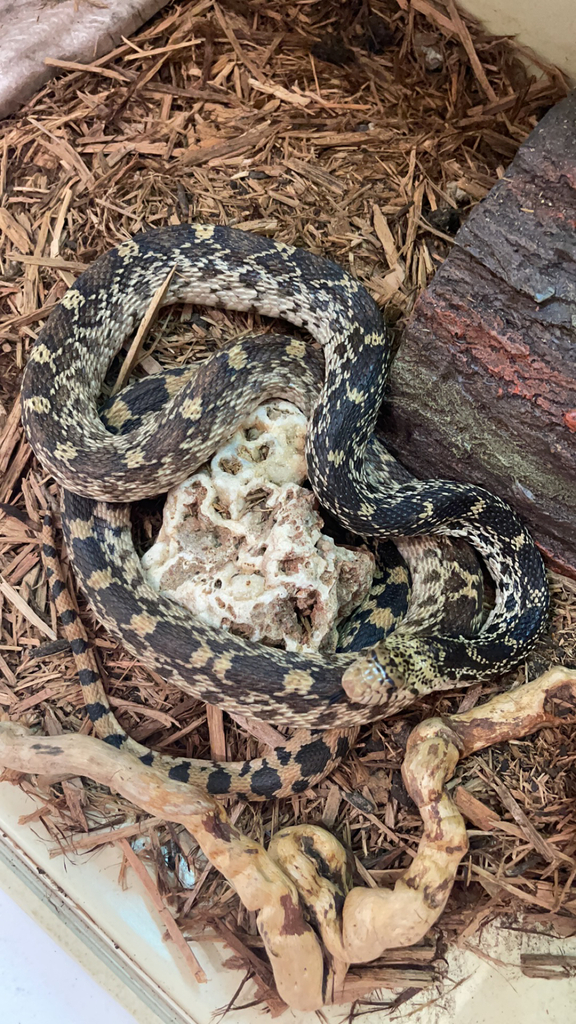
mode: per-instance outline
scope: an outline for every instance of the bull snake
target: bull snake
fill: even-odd
[[[74,284],[48,319],[30,353],[22,385],[22,415],[26,434],[38,459],[63,488],[63,532],[78,580],[98,618],[138,659],[187,692],[219,706],[273,722],[328,731],[295,739],[256,766],[207,765],[202,780],[211,792],[241,791],[254,797],[301,791],[348,749],[349,730],[375,718],[391,715],[430,691],[462,686],[518,665],[544,625],[549,595],[542,561],[527,531],[506,503],[478,487],[452,482],[411,480],[373,435],[389,369],[391,344],[379,310],[364,288],[340,267],[308,252],[240,231],[216,226],[184,225],[135,236],[98,259]],[[401,628],[369,650],[330,655],[291,653],[258,645],[208,627],[146,585],[133,545],[127,501],[163,492],[195,471],[266,396],[294,397],[310,416],[307,443],[309,479],[320,502],[351,532],[378,538],[413,538],[429,534],[466,539],[482,555],[496,584],[496,605],[476,636],[456,635],[446,629],[437,591],[415,594],[414,604],[431,621],[428,630]],[[281,317],[305,329],[323,348],[327,367],[319,394],[304,341],[268,338],[255,357],[255,339],[239,341],[211,357],[183,385],[180,379],[161,410],[143,413],[134,431],[110,433],[97,414],[97,400],[109,363],[170,273],[165,302],[184,301]],[[90,714],[100,736],[119,746],[129,743],[146,764],[159,757],[129,740],[108,709],[95,669],[86,662],[80,674]],[[120,397],[114,414],[120,426],[132,416],[131,406]],[[174,778],[190,778],[190,763],[180,760],[170,768]],[[66,628],[76,630],[73,611],[60,608]],[[53,595],[65,600],[52,563]],[[53,564],[56,553],[48,537],[44,554]],[[75,636],[77,657],[87,657],[84,644]]]

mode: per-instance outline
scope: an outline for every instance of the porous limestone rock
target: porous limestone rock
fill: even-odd
[[[322,531],[323,525],[312,490],[302,485],[306,479],[305,441],[306,417],[291,404],[277,399],[259,407],[208,465],[167,494],[163,524],[156,541],[141,560],[150,585],[182,604],[210,626],[227,628],[246,637],[290,650],[309,649],[334,650],[337,642],[336,626],[364,599],[372,583],[374,560],[369,552],[339,546]]]

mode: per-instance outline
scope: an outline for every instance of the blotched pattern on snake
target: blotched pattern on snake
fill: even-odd
[[[225,708],[278,723],[325,730],[346,729],[400,710],[423,693],[463,685],[519,664],[543,626],[549,601],[543,563],[523,525],[506,504],[479,487],[444,481],[414,481],[390,456],[373,432],[389,369],[390,343],[379,309],[361,285],[336,265],[313,254],[230,228],[192,225],[164,229],[131,239],[100,258],[73,286],[50,317],[32,349],[23,380],[22,403],[25,430],[38,458],[64,488],[64,534],[77,576],[98,617],[138,658],[186,691]],[[157,594],[145,583],[131,539],[129,510],[122,502],[160,493],[195,471],[263,399],[276,395],[291,397],[310,415],[307,454],[310,481],[321,503],[350,531],[375,538],[454,537],[467,539],[484,558],[497,585],[496,606],[475,636],[450,626],[438,589],[425,591],[413,577],[413,620],[369,650],[327,656],[290,653],[253,644],[196,622],[185,610]],[[279,316],[306,329],[325,351],[325,373],[319,387],[317,362],[301,339],[244,339],[215,354],[185,381],[166,385],[169,400],[159,410],[134,417],[134,400],[119,399],[114,414],[116,425],[138,423],[133,431],[110,433],[97,414],[97,401],[109,363],[169,273],[173,272],[164,302],[185,301]],[[334,742],[315,738],[278,757],[278,769],[290,769],[293,792],[306,787],[320,763],[335,756]],[[91,712],[102,733],[120,739],[104,706]],[[467,596],[469,620],[478,615],[478,587],[471,581]],[[212,770],[229,774],[212,789],[230,790],[234,773],[224,766]],[[252,769],[244,767],[244,791],[262,796],[251,787]]]

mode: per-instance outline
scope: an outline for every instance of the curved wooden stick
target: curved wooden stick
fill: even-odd
[[[415,858],[391,890],[354,887],[346,898],[342,914],[342,941],[346,959],[352,962],[367,962],[380,956],[386,949],[412,945],[423,938],[442,912],[451,890],[460,861],[469,848],[464,820],[443,787],[452,776],[459,759],[459,745],[456,737],[441,719],[430,719],[415,729],[410,736],[402,772],[406,789],[416,804],[423,819],[424,830]]]
[[[298,865],[298,851],[279,856],[277,839],[272,845],[272,857],[259,844],[243,836],[228,820],[223,807],[198,787],[169,780],[130,755],[82,734],[41,739],[19,724],[0,720],[0,765],[25,773],[66,773],[84,775],[111,788],[150,813],[181,824],[193,834],[210,862],[227,878],[246,907],[257,912],[257,923],[271,962],[279,994],[293,1008],[305,1010],[319,1009],[325,1001],[346,1002],[345,972],[349,963],[372,961],[388,948],[410,945],[420,940],[442,913],[467,843],[464,821],[443,788],[461,757],[496,742],[518,738],[556,720],[551,702],[576,703],[576,671],[555,667],[533,682],[503,694],[467,713],[423,722],[410,736],[403,771],[404,781],[424,820],[424,832],[415,858],[391,891],[354,887],[346,894],[346,852],[341,848],[342,861],[325,887],[321,873],[313,877],[309,864]],[[307,825],[306,836],[313,843],[316,833],[322,856],[311,856],[316,868],[322,858],[337,864],[339,843],[322,830]],[[324,974],[323,949],[301,908],[308,898],[327,953],[334,959]],[[324,899],[339,889],[344,897],[342,913],[333,914]]]
[[[296,887],[275,863],[270,859],[261,845],[243,835],[227,818],[224,808],[199,787],[170,780],[125,752],[112,747],[95,738],[76,734],[49,738],[35,736],[21,724],[0,720],[0,765],[22,772],[42,774],[60,772],[86,776],[118,793],[152,815],[181,824],[193,834],[207,858],[228,880],[235,889],[246,908],[257,912],[257,924],[271,962],[278,992],[287,1004],[299,1009],[315,1008],[323,1005],[323,956],[321,946],[314,932],[305,920]]]

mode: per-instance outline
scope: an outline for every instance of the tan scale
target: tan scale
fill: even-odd
[[[157,622],[156,618],[147,612],[143,612],[138,615],[132,616],[129,622],[129,628],[136,632],[142,638],[151,633],[154,632]]]
[[[89,578],[90,586],[97,590],[102,590],[111,586],[113,582],[113,575],[110,569],[102,569],[104,570],[99,570],[91,574]]]
[[[183,403],[181,411],[183,418],[193,421],[200,419],[202,412],[202,399],[198,397],[198,398],[188,400]]]
[[[247,356],[242,344],[239,343],[233,346],[228,353],[228,360],[230,364],[234,369],[239,370],[246,366],[247,360]]]

